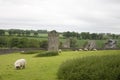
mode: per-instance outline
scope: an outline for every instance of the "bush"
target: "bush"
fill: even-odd
[[[83,58],[71,60],[69,60],[63,63],[60,67],[57,74],[59,79],[62,80],[60,79],[65,80],[120,80],[120,55],[109,55],[107,56],[103,56],[97,57],[99,56],[94,56]]]
[[[48,52],[43,52],[38,54],[38,55],[35,56],[37,57],[45,57],[50,56],[54,56],[58,55],[58,52],[50,51],[46,51]]]
[[[44,40],[40,42],[40,48],[42,48],[47,49],[48,47],[48,41],[46,40]]]

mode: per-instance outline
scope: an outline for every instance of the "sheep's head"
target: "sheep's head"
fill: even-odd
[[[20,66],[16,66],[16,69],[20,69]]]

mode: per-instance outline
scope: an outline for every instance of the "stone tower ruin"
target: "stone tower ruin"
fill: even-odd
[[[58,51],[59,47],[59,35],[56,31],[52,31],[48,33],[48,51]]]

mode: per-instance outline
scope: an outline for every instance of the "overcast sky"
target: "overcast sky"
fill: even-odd
[[[108,33],[106,32],[116,33],[120,34],[120,0],[0,0],[0,29],[9,29],[13,28],[20,29],[31,29],[36,30],[41,29],[52,30],[56,30],[60,32],[64,31],[68,31],[87,32],[103,32]]]

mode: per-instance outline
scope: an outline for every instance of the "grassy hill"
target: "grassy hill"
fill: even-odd
[[[0,55],[0,80],[58,80],[57,77],[57,72],[59,68],[60,65],[67,60],[71,59],[87,57],[88,56],[94,56],[92,55],[96,56],[109,55],[116,55],[120,54],[120,50],[107,50],[109,51],[105,50],[107,51],[86,51],[88,52],[84,51],[79,52],[71,51],[67,51],[60,53],[60,55],[59,56],[47,57],[33,57],[37,54],[24,54],[16,53],[4,55]],[[14,69],[14,65],[13,65],[16,60],[20,58],[25,58],[27,62],[26,69],[20,70],[16,70]]]

